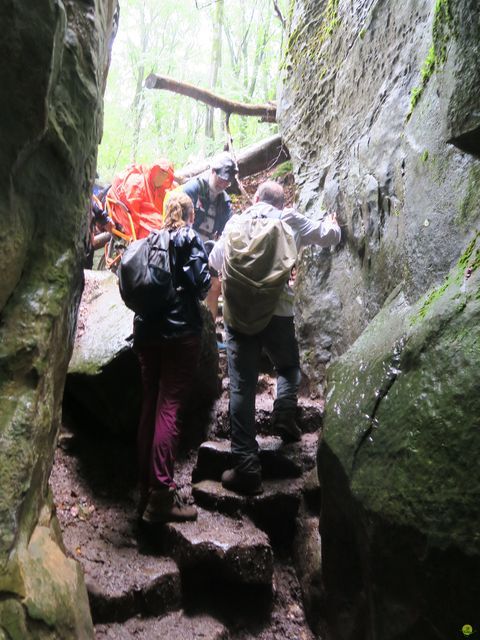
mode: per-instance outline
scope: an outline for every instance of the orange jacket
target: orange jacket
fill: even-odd
[[[162,159],[150,166],[142,165],[132,165],[114,177],[111,187],[107,195],[107,201],[112,219],[123,227],[126,234],[131,235],[131,226],[126,208],[132,219],[137,239],[148,236],[151,230],[161,228],[162,223],[163,202],[167,191],[171,189],[174,179],[174,171],[173,166],[168,160]],[[164,170],[167,174],[167,178],[161,187],[155,187],[153,182],[158,172]]]

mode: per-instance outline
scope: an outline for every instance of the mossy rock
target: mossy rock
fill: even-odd
[[[452,634],[453,612],[473,615],[475,583],[480,578],[480,477],[475,471],[480,454],[480,275],[479,268],[480,240],[478,233],[442,286],[431,292],[412,306],[408,305],[401,291],[397,291],[357,341],[329,371],[330,389],[326,405],[324,437],[319,452],[319,470],[322,480],[323,509],[322,526],[326,541],[325,561],[328,568],[341,552],[337,545],[347,545],[352,567],[352,582],[359,582],[354,606],[375,617],[373,624],[383,625],[382,618],[394,599],[398,608],[397,626],[410,629],[411,635],[385,635],[381,637],[417,637],[411,617],[421,629],[436,616],[435,624],[446,633]],[[410,580],[412,590],[426,588],[417,580],[422,571],[436,586],[415,613],[408,593]],[[392,572],[405,572],[404,594],[392,594],[394,578]],[[448,601],[440,586],[442,575],[449,575],[451,593],[456,596]],[[452,557],[459,566],[470,564],[470,575],[452,575]],[[369,603],[358,604],[370,589]],[[450,609],[452,615],[449,620],[443,610]],[[378,558],[387,556],[384,567]],[[332,541],[339,529],[338,542]]]

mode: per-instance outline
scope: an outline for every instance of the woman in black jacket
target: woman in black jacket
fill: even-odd
[[[141,489],[140,514],[146,523],[194,520],[197,515],[195,507],[184,504],[178,495],[173,478],[175,454],[179,436],[178,412],[191,387],[197,364],[202,326],[199,303],[207,294],[210,284],[207,254],[200,238],[191,226],[194,220],[194,210],[192,200],[184,192],[174,192],[167,203],[164,226],[170,233],[170,253],[172,277],[176,290],[176,297],[169,308],[161,318],[153,320],[136,316],[134,322],[134,347],[140,362],[143,390],[143,403],[137,438]]]

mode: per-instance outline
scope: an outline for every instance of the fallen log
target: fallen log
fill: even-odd
[[[145,81],[146,88],[153,89],[163,89],[190,97],[216,108],[223,110],[228,116],[233,113],[245,116],[259,116],[262,122],[276,122],[276,106],[274,103],[260,104],[249,104],[230,100],[206,90],[187,83],[181,82],[167,76],[162,76],[154,74],[150,74]]]
[[[242,149],[237,153],[236,158],[238,163],[240,179],[245,177],[276,166],[290,158],[288,148],[283,144],[281,135],[277,134]],[[206,159],[200,162],[185,166],[175,172],[176,179],[182,183],[189,179],[202,173],[208,169],[210,165],[210,159]]]

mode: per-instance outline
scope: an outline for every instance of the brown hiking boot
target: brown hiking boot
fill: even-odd
[[[150,524],[172,522],[177,522],[194,521],[197,517],[197,510],[194,506],[185,504],[174,488],[166,488],[164,489],[155,489],[151,491],[148,502],[142,517],[143,521]]]
[[[250,495],[257,495],[263,493],[262,481],[260,473],[248,473],[239,471],[236,469],[230,469],[223,472],[221,478],[222,486],[227,489],[241,494]]]
[[[275,412],[272,417],[272,424],[274,433],[280,436],[284,443],[291,443],[301,441],[302,432],[296,422],[295,413],[291,411]]]

